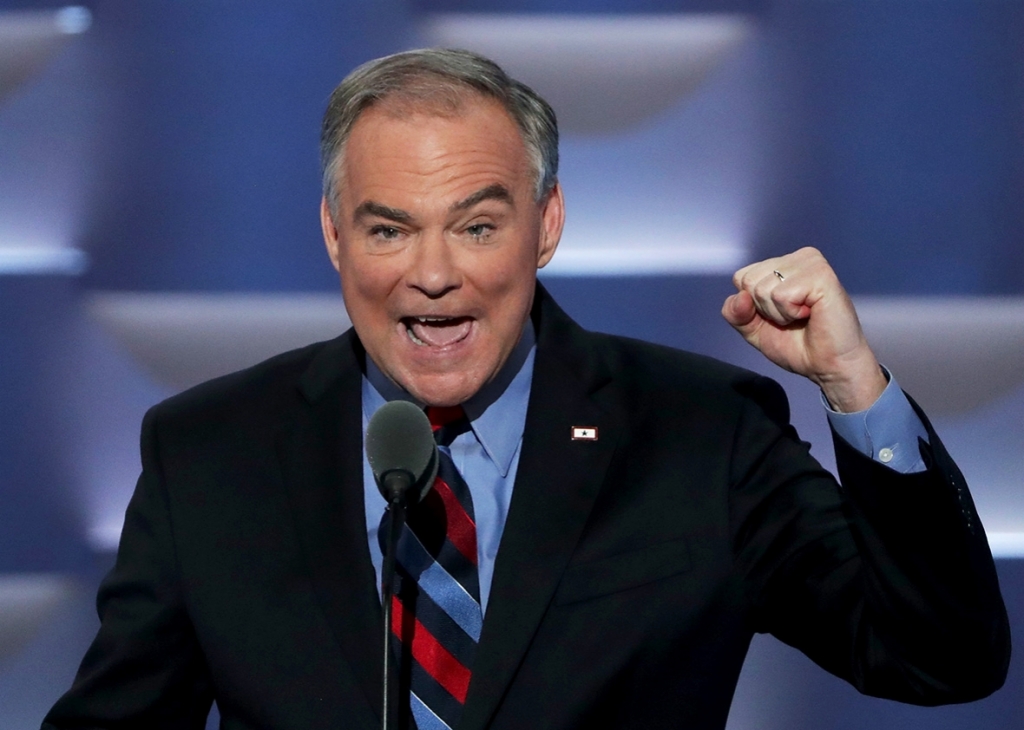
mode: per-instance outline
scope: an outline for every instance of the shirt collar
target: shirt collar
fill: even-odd
[[[482,447],[503,477],[507,476],[523,434],[531,384],[535,352],[535,335],[532,323],[528,318],[520,340],[497,376],[463,404],[473,432]],[[368,356],[366,360],[366,372],[363,382],[364,419],[368,420],[376,410],[387,401],[400,399],[423,405],[387,377]]]

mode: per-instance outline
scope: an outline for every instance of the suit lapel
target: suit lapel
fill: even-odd
[[[361,373],[355,349],[358,345],[351,331],[328,344],[313,361],[299,383],[304,400],[293,422],[283,430],[278,439],[278,451],[292,512],[319,603],[374,714],[379,718],[382,694],[381,688],[382,664],[378,640],[384,630],[368,547],[363,498]]]
[[[496,562],[488,608],[460,730],[477,730],[488,725],[516,672],[541,621],[581,533],[603,480],[622,426],[621,410],[597,395],[610,380],[580,340],[586,335],[554,304],[538,284],[538,347],[521,455],[511,505]],[[572,427],[597,427],[598,440],[572,439]]]

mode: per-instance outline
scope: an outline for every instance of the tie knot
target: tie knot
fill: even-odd
[[[447,407],[441,407],[427,406],[426,412],[437,442],[442,445],[450,445],[456,436],[469,430],[469,422],[461,405]]]

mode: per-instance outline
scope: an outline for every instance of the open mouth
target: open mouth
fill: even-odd
[[[420,317],[407,317],[402,320],[411,341],[418,346],[444,347],[452,345],[466,338],[471,330],[472,318],[468,317],[439,317],[424,316]]]

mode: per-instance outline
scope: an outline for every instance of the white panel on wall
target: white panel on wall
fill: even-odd
[[[899,375],[900,384],[913,395],[931,416],[943,416],[964,413],[994,401],[1024,383],[1024,298],[1010,297],[856,297],[856,306],[865,331],[879,359]]]
[[[65,44],[69,37],[86,31],[91,23],[91,13],[84,7],[70,6],[59,10],[35,11],[12,11],[0,13],[0,100],[43,69],[53,57]]]
[[[606,133],[620,131],[633,126],[670,107],[700,86],[709,73],[750,35],[753,25],[746,16],[730,14],[623,15],[513,15],[483,14],[430,14],[420,28],[428,44],[477,50],[499,63],[513,76],[535,89],[557,109],[560,127],[568,133]]]
[[[90,318],[97,322],[159,382],[176,389],[184,389],[208,379],[250,366],[281,352],[338,336],[351,325],[340,294],[138,293],[95,292],[89,295],[86,305]]]
[[[73,595],[76,584],[72,579],[58,575],[36,574],[18,574],[14,575],[0,575],[0,661],[13,656],[35,638],[35,634],[59,606]]]

